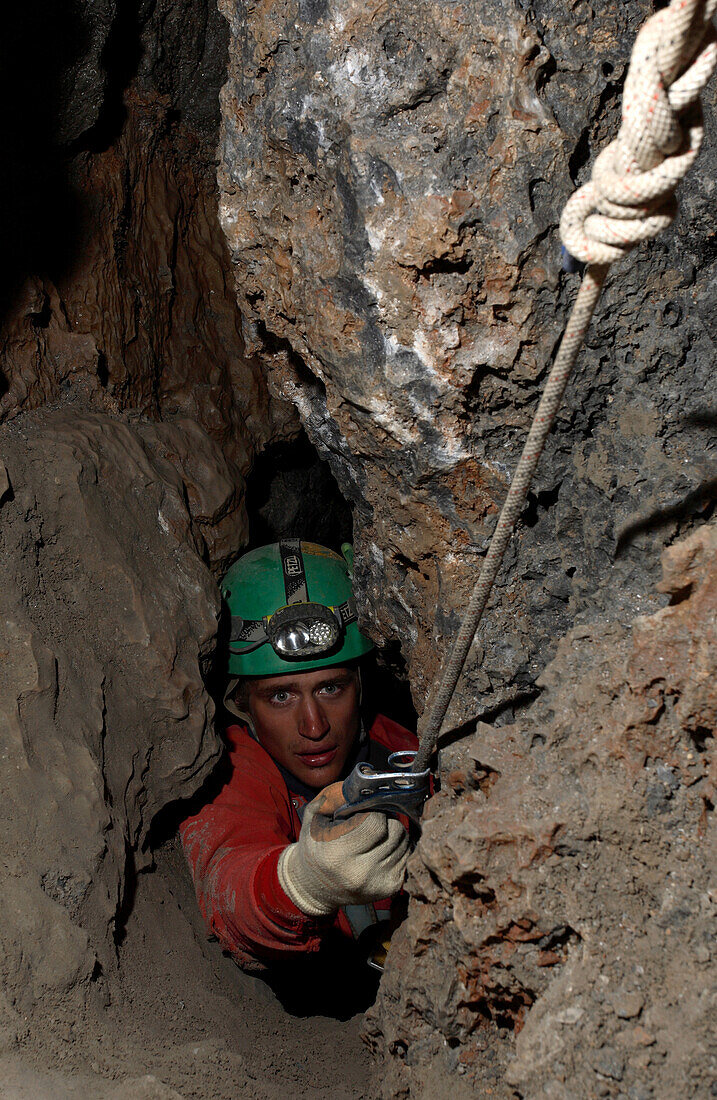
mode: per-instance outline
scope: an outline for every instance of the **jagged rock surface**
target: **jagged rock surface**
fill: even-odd
[[[49,402],[114,413],[130,410],[156,418],[190,418],[219,444],[239,498],[256,454],[269,442],[292,437],[299,427],[290,404],[271,401],[259,362],[246,355],[226,247],[218,224],[214,153],[218,116],[218,91],[225,69],[227,25],[210,2],[119,6],[109,0],[103,4],[78,4],[71,24],[77,31],[72,49],[56,56],[57,21],[51,11],[37,30],[36,52],[48,62],[39,86],[33,69],[23,68],[22,38],[27,17],[14,13],[16,55],[8,54],[3,71],[8,99],[20,100],[19,116],[7,133],[5,193],[0,222],[8,244],[0,286],[0,422]],[[239,525],[225,545],[235,553],[245,535]],[[212,565],[221,569],[227,561],[214,556]]]
[[[575,1097],[696,1098],[709,1095],[715,1080],[717,882],[715,878],[717,762],[713,744],[717,718],[714,660],[717,644],[717,527],[710,524],[664,553],[661,591],[670,595],[671,605],[624,628],[615,624],[576,628],[565,637],[541,678],[542,696],[521,721],[500,729],[480,724],[474,737],[444,752],[444,788],[434,801],[410,870],[411,910],[390,962],[368,1029],[376,1052],[391,1054],[378,1078],[385,1098],[434,1096],[429,1083],[436,1071],[471,1086],[471,1094],[535,1100],[571,1100]]]
[[[42,412],[21,416],[0,429],[0,571],[2,675],[2,829],[5,872],[0,918],[3,996],[26,1014],[40,997],[51,1004],[61,997],[83,996],[106,981],[115,966],[114,939],[118,937],[136,869],[147,862],[146,841],[152,818],[168,801],[191,795],[212,767],[221,749],[212,725],[213,705],[202,682],[217,633],[218,593],[206,564],[205,525],[223,515],[234,489],[214,474],[224,463],[216,452],[214,464],[182,464],[180,455],[213,445],[194,425],[127,424],[109,416]]]
[[[680,194],[681,214],[673,230],[614,270],[447,720],[478,732],[445,779],[412,866],[410,921],[396,948],[372,1027],[375,1049],[390,1055],[379,1076],[385,1096],[490,1095],[538,1097],[702,1095],[711,1080],[709,1004],[701,992],[708,963],[708,839],[714,836],[712,787],[700,771],[710,765],[716,714],[703,688],[716,662],[698,643],[704,601],[713,600],[713,550],[696,534],[694,595],[672,609],[657,587],[660,552],[711,518],[715,481],[713,373],[715,335],[714,92],[708,91],[706,149]],[[274,393],[291,398],[354,509],[359,595],[366,627],[379,642],[399,639],[419,710],[472,585],[577,282],[561,273],[556,226],[562,204],[618,126],[622,83],[635,31],[652,7],[646,0],[451,4],[275,0],[259,7],[221,0],[231,31],[229,80],[222,93],[221,210],[250,347],[264,350]]]
[[[562,276],[555,226],[563,202],[599,146],[616,132],[623,75],[635,30],[649,9],[648,3],[492,3],[344,4],[278,0],[258,8],[221,0],[232,31],[229,80],[223,91],[221,216],[237,278],[239,301],[253,347],[272,350],[274,391],[292,399],[355,510],[359,589],[368,627],[379,641],[400,638],[419,708],[444,641],[454,631],[526,431],[575,280]],[[655,542],[665,544],[701,507],[715,477],[704,446],[713,415],[704,398],[712,378],[715,258],[709,235],[715,155],[710,144],[684,190],[682,221],[663,242],[640,251],[611,283],[535,483],[518,541],[509,558],[453,712],[455,722],[532,690],[557,638],[576,622],[621,615],[626,621],[653,598]]]
[[[0,399],[0,419],[54,401],[114,412],[131,409],[156,417],[190,417],[220,443],[239,485],[249,472],[255,453],[270,440],[295,433],[289,407],[271,403],[258,363],[246,357],[225,251],[217,221],[212,179],[200,141],[188,131],[167,133],[169,103],[129,96],[129,116],[117,142],[106,153],[76,158],[71,168],[84,214],[75,258],[52,278],[39,272],[26,277],[0,330],[0,365],[5,377],[5,391]]]
[[[217,221],[213,153],[228,33],[211,3],[131,5],[80,2],[60,15],[52,3],[7,12],[0,70],[6,115],[0,217],[5,256],[0,286],[0,538],[3,550],[3,729],[8,751],[2,765],[4,854],[10,873],[0,916],[4,997],[23,1011],[97,989],[117,967],[113,938],[120,937],[153,818],[166,804],[194,793],[221,750],[211,724],[213,708],[202,681],[214,650],[218,594],[211,579],[248,539],[244,487],[256,451],[296,431],[291,413],[271,401],[258,363],[246,357],[226,252]],[[23,1025],[10,1019],[2,1043]]]

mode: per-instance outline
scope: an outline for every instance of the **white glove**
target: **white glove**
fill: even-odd
[[[344,821],[334,821],[331,815],[345,801],[340,783],[335,783],[323,790],[305,809],[299,840],[284,849],[278,863],[279,881],[286,894],[304,914],[317,917],[329,915],[344,905],[362,904],[390,897],[399,892],[403,883],[409,847],[408,835],[400,821],[377,812],[356,815]]]

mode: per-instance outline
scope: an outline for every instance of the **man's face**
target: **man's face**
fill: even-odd
[[[248,708],[253,720],[258,741],[273,759],[306,785],[318,790],[338,780],[353,747],[359,730],[359,685],[357,672],[347,666],[258,678],[248,681]]]

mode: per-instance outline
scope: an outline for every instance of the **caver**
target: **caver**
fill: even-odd
[[[391,753],[416,749],[415,736],[382,715],[365,730],[361,717],[361,659],[374,647],[359,631],[351,585],[352,549],[346,544],[340,554],[317,544],[291,539],[256,549],[240,558],[223,579],[222,590],[230,619],[225,706],[238,720],[227,729],[228,759],[225,782],[209,801],[181,825],[182,843],[193,874],[199,905],[209,930],[242,965],[252,968],[318,951],[324,939],[337,930],[354,939],[390,914],[391,898],[401,890],[409,844],[404,822],[375,810],[337,821],[332,815],[345,801],[342,783],[360,761],[385,772]]]

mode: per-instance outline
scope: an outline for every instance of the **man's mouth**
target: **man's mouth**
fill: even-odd
[[[298,753],[297,755],[303,764],[311,768],[321,768],[331,764],[337,753],[338,747],[334,746],[321,752],[312,752]]]

